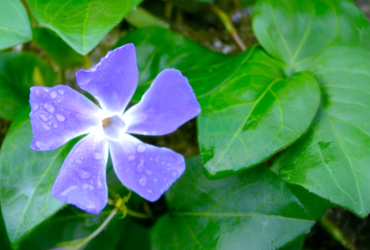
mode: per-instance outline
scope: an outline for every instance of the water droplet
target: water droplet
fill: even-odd
[[[146,174],[151,175],[152,175],[153,172],[149,170],[145,170]]]
[[[65,117],[64,116],[60,114],[56,114],[56,117],[59,122],[64,122],[65,121]]]
[[[141,153],[145,151],[146,150],[146,146],[144,144],[140,144],[137,148],[137,151]]]
[[[103,156],[104,155],[100,152],[93,152],[92,154],[93,158],[98,160],[102,158]]]
[[[86,179],[92,176],[92,173],[90,171],[83,169],[77,169],[76,171],[78,176],[82,179]]]
[[[156,131],[154,129],[151,133],[151,135],[156,135]]]
[[[177,172],[173,172],[172,176],[175,178],[176,176],[177,178],[178,173]]]
[[[143,136],[144,134],[145,136],[149,134],[147,132],[143,132]]]
[[[51,98],[54,99],[57,97],[57,93],[54,91],[52,91],[50,95]]]
[[[144,160],[141,156],[139,164],[137,166],[137,172],[141,173],[144,169]]]
[[[41,114],[40,117],[42,120],[46,122],[47,121],[52,117],[48,116],[47,116],[43,114]]]
[[[58,128],[58,127],[57,123],[54,123],[53,126],[54,128]]]
[[[63,95],[64,94],[64,90],[63,89],[59,89],[58,92],[59,94]]]
[[[144,176],[138,181],[141,186],[145,186],[147,182],[147,180],[145,176]]]
[[[35,93],[37,97],[38,95],[39,97],[40,93],[39,89],[35,89]]]
[[[155,162],[157,162],[158,164],[159,160],[159,156],[158,154],[155,160]]]
[[[39,105],[36,103],[35,102],[32,106],[33,109],[35,110],[39,108]]]
[[[150,189],[147,190],[148,193],[152,193],[152,190]]]
[[[135,156],[132,154],[128,156],[127,161],[130,161],[128,162],[135,160]]]
[[[49,89],[47,88],[43,88],[44,92],[47,93],[49,92]]]
[[[44,124],[43,123],[43,127],[47,130],[50,130],[50,127],[48,125]]]
[[[36,141],[36,143],[35,143],[37,147],[41,150],[49,150],[50,149],[49,146],[44,143],[40,142],[41,141]]]
[[[154,178],[153,181],[156,182],[159,180],[156,178]]]
[[[45,105],[44,103],[44,107],[49,113],[53,114],[55,111],[54,107],[51,105],[46,103]]]

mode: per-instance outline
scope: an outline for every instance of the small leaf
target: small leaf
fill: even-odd
[[[37,225],[61,208],[64,204],[51,196],[50,191],[62,164],[73,143],[69,143],[59,149],[52,151],[38,152],[31,149],[29,145],[32,139],[32,130],[29,118],[29,108],[26,108],[12,124],[3,143],[0,158],[0,189],[1,205],[6,227],[11,242],[15,247],[23,237]]]
[[[112,28],[118,24],[133,8],[141,2],[141,0],[107,0],[103,1],[97,0],[69,0],[71,1],[59,0],[52,1],[46,0],[28,0],[32,12],[38,22],[43,25],[53,30],[77,52],[84,55],[91,51]]]
[[[35,85],[52,86],[56,80],[56,76],[53,70],[46,62],[30,53],[14,53],[10,52],[8,53],[1,53],[0,58],[0,117],[6,119],[10,120],[14,119],[25,106],[29,105],[28,101],[30,88]]]
[[[31,40],[32,34],[29,18],[27,14],[26,10],[20,0],[2,0],[0,3],[0,8],[1,12],[0,19],[0,50],[4,49],[23,43],[27,42]]]
[[[329,48],[321,55],[309,70],[318,80],[322,93],[322,104],[311,129],[309,132],[281,155],[274,167],[283,178],[290,183],[298,184],[334,203],[348,208],[360,216],[365,217],[370,211],[370,198],[368,194],[370,187],[370,126],[370,77],[369,73],[370,65],[370,52],[362,49],[338,46]]]
[[[33,29],[33,39],[39,46],[43,48],[48,55],[59,67],[63,69],[82,65],[83,61],[82,56],[74,51],[71,47],[64,42],[57,34],[50,30],[46,28],[38,28]]]
[[[153,249],[245,249],[246,245],[250,249],[256,250],[261,249],[276,249],[283,246],[308,230],[315,223],[310,214],[278,176],[262,166],[241,174],[215,181],[209,181],[203,176],[199,156],[187,161],[187,168],[185,174],[171,187],[166,196],[170,209],[170,213],[162,217],[153,228],[151,234]]]
[[[141,85],[135,93],[134,99],[139,100],[154,78],[160,71],[166,68],[177,68],[188,78],[203,110],[198,117],[199,135],[199,141],[202,159],[206,170],[210,178],[219,178],[255,166],[290,144],[303,134],[313,119],[319,104],[320,92],[315,79],[307,73],[298,73],[287,80],[284,74],[282,64],[271,58],[262,50],[255,46],[243,53],[236,56],[225,55],[213,52],[173,32],[157,28],[139,29],[131,32],[118,42],[117,46],[131,42],[135,43],[138,57],[139,76]]]

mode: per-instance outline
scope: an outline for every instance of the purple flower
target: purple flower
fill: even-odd
[[[52,88],[42,87],[31,87],[30,102],[32,110],[30,114],[34,137],[30,147],[37,151],[54,150],[77,136],[88,134],[75,145],[65,160],[51,192],[53,196],[59,200],[76,206],[88,212],[99,213],[105,206],[107,202],[106,166],[109,149],[115,171],[121,182],[127,187],[149,201],[156,201],[181,175],[185,169],[184,157],[169,149],[156,147],[142,142],[129,134],[153,135],[163,135],[173,132],[182,124],[198,115],[200,111],[200,107],[186,77],[182,76],[180,71],[172,69],[164,70],[157,76],[148,90],[143,96],[140,102],[124,113],[125,109],[136,89],[138,80],[135,49],[134,44],[128,44],[109,52],[97,65],[88,70],[81,70],[76,73],[77,83],[79,87],[93,95],[100,103],[101,109],[80,93],[67,86],[59,85]]]

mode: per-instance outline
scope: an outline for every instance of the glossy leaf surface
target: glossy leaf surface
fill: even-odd
[[[208,180],[203,176],[199,156],[187,161],[187,169],[183,177],[173,185],[166,195],[170,210],[170,214],[162,217],[152,229],[151,236],[153,249],[245,249],[246,244],[251,249],[276,249],[281,247],[309,229],[313,225],[314,221],[310,214],[294,195],[280,178],[264,167],[260,167],[238,175],[215,181]]]
[[[0,58],[0,117],[6,119],[10,120],[14,119],[23,108],[28,105],[30,87],[37,85],[40,86],[51,86],[55,83],[56,79],[54,71],[46,62],[30,53],[17,53],[9,52],[7,53],[1,53]]]
[[[299,73],[286,80],[281,64],[271,58],[262,50],[258,47],[252,47],[247,51],[236,56],[230,56],[212,52],[173,32],[161,29],[141,29],[130,33],[120,41],[118,45],[133,42],[136,46],[140,76],[139,81],[140,86],[133,99],[139,99],[158,72],[166,68],[175,68],[180,70],[188,79],[197,97],[202,108],[202,113],[198,116],[199,126],[199,140],[202,159],[210,178],[219,178],[253,166],[265,160],[276,152],[289,145],[295,140],[307,129],[315,114],[319,103],[319,89],[314,78],[307,73]]]
[[[33,39],[35,43],[39,45],[58,66],[63,69],[70,67],[80,66],[83,63],[82,56],[76,52],[67,44],[54,32],[50,29],[37,27],[37,28],[33,29]]]
[[[109,31],[121,21],[128,12],[141,2],[141,0],[108,0],[104,1],[94,0],[69,0],[71,1],[59,0],[52,1],[46,0],[28,0],[33,14],[39,23],[53,30],[57,33],[75,50],[81,54],[86,54],[92,50]]]
[[[26,10],[20,0],[2,0],[0,3],[0,8],[1,12],[0,19],[0,50],[14,46],[31,40],[32,34],[29,18],[27,14]]]
[[[355,6],[352,0],[318,0],[312,1],[290,0],[259,0],[254,8],[253,29],[259,42],[271,55],[284,61],[288,67],[288,71],[294,70],[295,71],[305,68],[309,60],[321,53],[323,49],[333,44],[341,45],[362,46],[370,49],[370,25],[363,13]]]
[[[370,51],[344,47],[333,47],[326,50],[317,60],[309,70],[318,80],[322,93],[322,104],[316,117],[312,127],[307,134],[291,147],[280,157],[275,166],[281,176],[288,182],[301,185],[313,192],[337,204],[347,207],[360,216],[366,216],[370,211],[370,199],[368,192],[370,185],[370,131],[369,127],[370,121],[370,100],[369,96],[370,90],[370,77],[368,73],[370,68],[370,63],[368,59],[370,55]]]
[[[7,231],[11,242],[15,247],[24,235],[41,222],[65,205],[51,196],[50,191],[62,164],[73,143],[66,144],[66,145],[53,151],[38,152],[31,149],[29,145],[32,139],[31,125],[28,115],[30,110],[26,108],[13,123],[3,143],[0,158],[0,187],[1,205]]]

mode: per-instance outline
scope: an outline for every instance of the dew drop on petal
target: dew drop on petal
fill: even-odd
[[[146,146],[144,144],[140,144],[137,148],[137,151],[140,153],[144,152],[146,150]]]
[[[40,93],[39,89],[35,89],[35,93],[37,97],[38,95],[39,97]]]
[[[156,182],[159,180],[156,178],[154,178],[153,181]]]
[[[142,158],[140,158],[140,161],[138,165],[137,166],[137,172],[141,173],[144,169],[144,159]]]
[[[32,104],[32,108],[35,110],[39,108],[39,105],[37,103],[33,103],[35,104]]]
[[[104,155],[100,152],[95,152],[97,151],[93,152],[92,153],[93,158],[98,160],[102,158],[103,156]]]
[[[178,173],[177,172],[173,172],[173,175],[172,175],[174,178],[177,177]]]
[[[59,94],[63,95],[64,94],[64,90],[63,89],[59,89],[58,92]]]
[[[44,107],[49,113],[53,114],[55,112],[55,108],[51,105],[46,103],[45,105],[44,103]]]
[[[135,160],[135,155],[132,154],[128,156],[127,161],[130,161],[128,162]]]
[[[82,169],[77,169],[76,171],[78,176],[82,179],[86,179],[92,176],[92,173],[90,171]]]
[[[156,131],[155,130],[151,132],[151,135],[156,135]]]
[[[148,175],[152,175],[153,172],[150,170],[145,170],[145,173]]]
[[[44,122],[45,120],[45,122],[49,120],[49,118],[43,114],[41,114],[40,117]]]
[[[54,91],[52,91],[50,95],[51,98],[54,99],[57,97],[57,93]]]
[[[148,193],[152,193],[152,190],[150,189],[147,190]]]
[[[49,130],[50,130],[50,127],[48,125],[44,124],[43,125],[44,129]]]
[[[35,143],[37,147],[41,150],[49,150],[50,149],[49,146],[44,143],[40,142],[41,141],[36,141],[36,143]]]
[[[56,117],[59,122],[64,122],[65,121],[65,117],[64,116],[60,114],[56,114]]]
[[[141,186],[146,186],[147,180],[145,176],[144,176],[140,179],[138,180],[140,181],[138,181]]]
[[[54,128],[58,128],[58,127],[57,123],[54,123],[53,126]]]
[[[49,92],[49,89],[47,88],[43,88],[44,92],[47,93]]]

